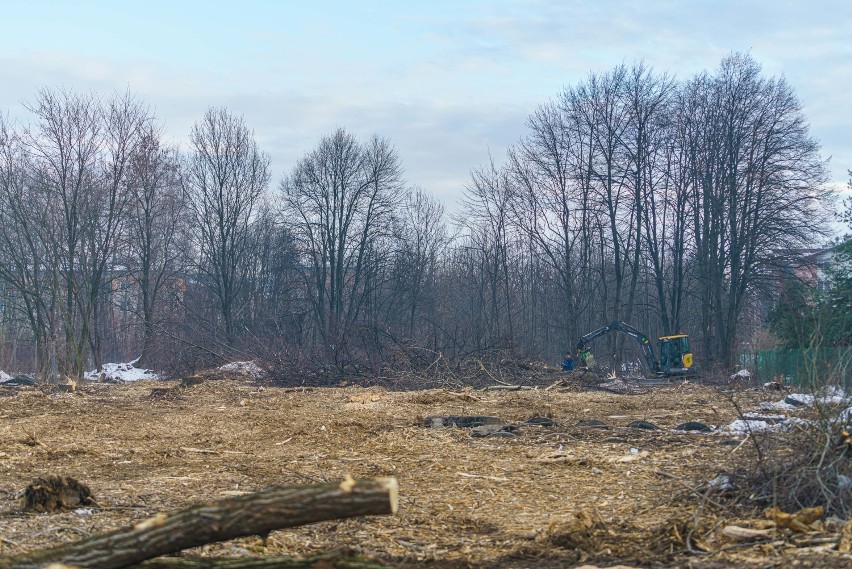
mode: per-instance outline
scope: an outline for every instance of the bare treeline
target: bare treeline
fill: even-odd
[[[77,374],[106,360],[124,360],[140,355],[145,365],[179,370],[241,357],[261,357],[285,370],[330,375],[405,365],[429,365],[439,354],[451,359],[498,349],[519,357],[554,361],[584,331],[619,318],[651,333],[689,332],[701,366],[732,366],[740,341],[760,323],[760,311],[785,250],[807,246],[822,236],[833,195],[825,188],[826,170],[793,89],[781,78],[766,78],[751,57],[736,54],[724,59],[717,70],[681,81],[640,64],[617,67],[569,87],[529,115],[526,134],[501,160],[473,170],[459,213],[450,221],[439,201],[405,181],[401,159],[390,142],[377,136],[362,141],[344,129],[328,134],[271,188],[269,162],[242,119],[224,109],[210,109],[190,132],[190,146],[181,153],[168,144],[150,111],[129,94],[103,99],[61,90],[43,90],[32,104],[33,126],[0,123],[0,301],[2,305],[0,368],[37,370],[42,378]]]
[[[528,120],[529,134],[509,150],[505,166],[476,171],[467,197],[471,252],[489,268],[481,273],[488,299],[482,314],[485,334],[505,336],[532,351],[578,335],[601,322],[623,319],[651,332],[689,331],[705,365],[732,365],[750,303],[765,295],[786,250],[812,244],[821,234],[831,196],[824,188],[826,171],[792,88],[782,79],[763,79],[758,65],[746,55],[727,57],[714,74],[705,73],[681,83],[640,65],[618,67],[565,90],[557,99],[538,108]]]

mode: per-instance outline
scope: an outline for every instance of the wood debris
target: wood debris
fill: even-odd
[[[21,507],[24,512],[53,512],[85,506],[97,505],[89,487],[72,477],[50,475],[35,479],[24,491]]]
[[[852,526],[798,520],[814,529],[798,533],[755,511],[754,504],[707,491],[707,482],[756,458],[754,444],[745,444],[734,454],[722,435],[679,433],[673,429],[687,420],[722,426],[737,418],[737,410],[715,389],[693,384],[656,387],[648,393],[618,394],[581,387],[480,392],[453,385],[429,390],[395,392],[377,388],[259,388],[249,381],[204,381],[183,388],[179,398],[150,398],[152,388],[173,388],[175,380],[77,387],[85,396],[33,393],[22,387],[0,400],[0,524],[0,556],[10,557],[58,545],[80,536],[61,527],[76,527],[97,535],[217,498],[235,499],[273,485],[341,483],[349,472],[355,479],[397,476],[400,484],[399,515],[334,521],[272,533],[264,540],[246,537],[193,549],[193,559],[315,557],[338,548],[395,567],[576,567],[583,564],[674,567],[731,566],[754,567],[777,566],[786,554],[813,561],[803,567],[841,566],[852,547]],[[19,492],[30,480],[55,472],[75,474],[97,491],[98,507],[35,515],[21,513]],[[508,440],[469,436],[477,421],[464,422],[463,417],[479,418],[480,424],[515,425],[521,428]],[[722,533],[730,525],[770,535],[737,540]],[[752,408],[766,393],[744,392],[742,406]],[[627,427],[637,420],[653,421],[659,431]],[[597,417],[606,420],[606,428],[583,426]],[[550,385],[562,375],[551,373],[541,385]],[[554,422],[526,423],[532,417],[547,417]]]

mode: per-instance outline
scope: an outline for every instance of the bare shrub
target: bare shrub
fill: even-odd
[[[852,437],[850,433],[851,407],[821,401],[816,397],[812,417],[807,423],[797,424],[792,432],[767,436],[757,466],[752,471],[747,488],[758,502],[777,507],[791,513],[805,507],[823,506],[827,515],[835,515],[846,519],[852,512]]]

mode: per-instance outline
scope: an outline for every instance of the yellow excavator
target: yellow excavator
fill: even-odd
[[[620,332],[636,339],[639,344],[650,372],[658,376],[684,375],[692,372],[693,356],[690,350],[688,335],[680,334],[658,337],[661,360],[657,360],[648,337],[631,326],[621,321],[614,321],[602,327],[581,337],[577,344],[577,351],[583,351],[591,340],[611,332]]]

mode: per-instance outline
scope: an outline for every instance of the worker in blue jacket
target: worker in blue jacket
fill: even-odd
[[[565,371],[573,371],[575,368],[575,363],[572,354],[569,349],[565,354],[562,365],[562,369]]]

